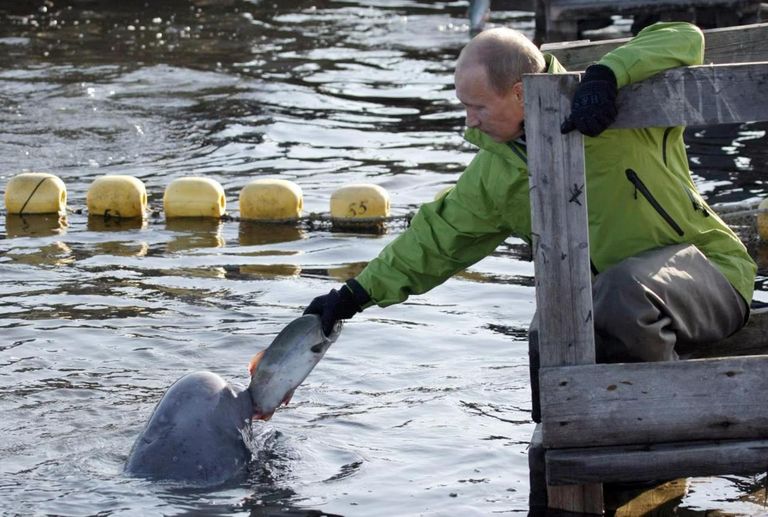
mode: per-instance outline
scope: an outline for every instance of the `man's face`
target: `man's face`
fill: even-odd
[[[510,90],[503,94],[497,93],[489,84],[484,66],[473,64],[465,64],[458,67],[455,74],[456,95],[466,110],[466,123],[468,127],[477,128],[487,134],[494,140],[501,143],[513,140],[522,135],[523,131],[522,123],[524,118],[522,83],[518,82]]]

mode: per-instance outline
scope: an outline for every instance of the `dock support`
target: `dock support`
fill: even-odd
[[[588,364],[595,362],[591,277],[589,257],[587,207],[584,167],[583,139],[580,133],[573,132],[564,137],[560,135],[561,113],[567,113],[572,93],[579,79],[578,74],[537,76],[536,95],[526,95],[526,133],[530,148],[549,150],[529,155],[530,185],[532,212],[533,251],[535,264],[537,313],[540,323],[538,333],[540,363],[542,367]],[[602,484],[593,484],[546,487],[548,507],[573,512],[601,514],[603,510]],[[526,92],[534,89],[528,85],[529,78],[524,78]],[[539,449],[532,449],[534,454],[543,454]],[[537,497],[540,489],[535,487],[533,494]],[[531,464],[538,469],[535,457]]]

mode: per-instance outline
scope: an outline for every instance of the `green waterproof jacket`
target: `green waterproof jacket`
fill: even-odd
[[[690,175],[683,137],[683,127],[607,130],[595,138],[585,137],[590,249],[593,270],[598,273],[626,258],[657,247],[682,243],[693,244],[706,255],[749,304],[753,293],[756,265],[737,236],[708,206],[697,191]],[[371,304],[386,306],[404,301],[409,295],[426,292],[458,272],[488,255],[510,235],[531,242],[531,224],[528,173],[525,145],[519,142],[498,143],[477,129],[469,129],[464,137],[480,149],[452,189],[438,200],[422,205],[408,230],[388,245],[356,278],[371,297]],[[686,23],[657,23],[641,31],[635,38],[604,56],[599,63],[610,67],[617,79],[618,87],[643,80],[661,71],[674,67],[701,64],[703,60],[704,36],[697,27]],[[548,73],[561,73],[566,71],[553,56],[547,54]]]

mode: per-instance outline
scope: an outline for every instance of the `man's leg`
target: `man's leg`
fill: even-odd
[[[726,279],[694,245],[677,245],[651,250],[626,259],[596,276],[593,288],[593,299],[598,362],[637,361],[665,361],[678,359],[675,347],[677,343],[707,343],[725,338],[742,327],[748,313],[747,304]]]

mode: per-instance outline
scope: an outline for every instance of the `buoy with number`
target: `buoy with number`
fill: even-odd
[[[276,222],[296,220],[301,217],[303,206],[303,197],[301,188],[294,182],[281,179],[256,179],[247,184],[241,191],[239,197],[239,203],[240,219],[245,220],[272,221]]]
[[[212,179],[203,177],[184,177],[173,180],[166,188],[163,200],[164,210],[166,218],[187,217],[205,217],[220,218],[225,214],[226,206],[226,199],[223,188],[220,183]]]
[[[66,187],[60,178],[52,174],[38,172],[20,173],[11,178],[7,184],[4,198],[7,214],[48,214],[53,213],[62,214],[66,212],[67,193]]]
[[[340,188],[332,194],[330,202],[331,218],[335,224],[362,223],[373,223],[381,221],[390,215],[390,202],[388,192],[383,188],[374,184],[350,184]]]
[[[88,190],[86,199],[89,216],[99,216],[129,219],[138,218],[144,218],[147,207],[147,195],[144,183],[138,178],[126,175],[105,175],[94,180]]]

